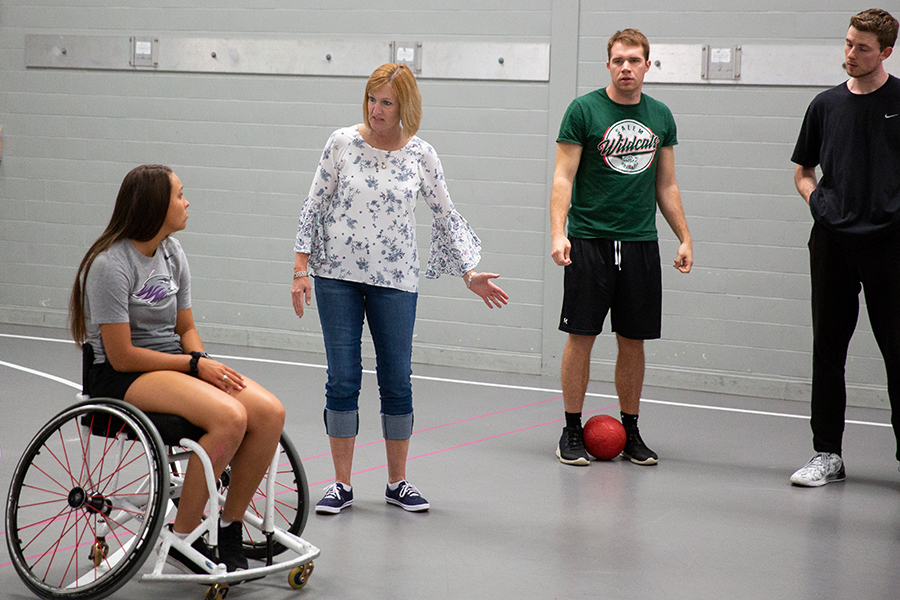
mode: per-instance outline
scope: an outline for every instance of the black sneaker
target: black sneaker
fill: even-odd
[[[658,455],[646,446],[640,435],[639,429],[636,427],[626,427],[626,443],[622,454],[630,459],[632,463],[640,465],[654,465],[658,463]]]
[[[570,465],[582,466],[586,466],[590,464],[589,457],[584,447],[583,438],[583,427],[564,427],[556,452],[557,456],[562,463]]]
[[[395,490],[391,490],[390,486],[386,487],[385,498],[387,503],[393,504],[402,508],[407,511],[416,512],[429,510],[430,506],[428,502],[419,492],[416,487],[402,479]]]
[[[248,569],[248,562],[243,551],[243,523],[239,521],[235,521],[225,527],[219,524],[218,529],[218,545],[219,561],[225,565],[228,573]]]
[[[209,546],[202,536],[192,543],[192,548],[196,550],[205,557],[205,570],[199,565],[192,560],[188,558],[174,546],[170,546],[168,554],[166,558],[166,563],[186,574],[207,574],[213,572],[217,561],[214,549]],[[172,532],[172,523],[165,526]]]
[[[336,482],[325,488],[325,494],[321,500],[316,504],[315,511],[319,513],[337,514],[343,509],[353,504],[353,494],[352,489],[339,482]]]

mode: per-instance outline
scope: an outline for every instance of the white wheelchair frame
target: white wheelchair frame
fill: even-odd
[[[6,507],[7,543],[13,563],[21,579],[38,596],[49,599],[98,600],[114,592],[132,578],[155,549],[156,555],[152,570],[139,576],[141,581],[177,581],[208,584],[205,600],[224,600],[230,585],[256,579],[287,570],[289,586],[298,590],[307,584],[320,549],[307,542],[297,535],[276,526],[276,489],[280,452],[276,452],[265,477],[265,507],[260,518],[251,504],[244,516],[244,525],[261,533],[266,541],[265,565],[228,573],[224,564],[214,564],[190,545],[205,534],[211,546],[217,545],[219,509],[226,496],[217,487],[218,477],[206,452],[196,441],[186,437],[178,441],[184,451],[171,452],[148,417],[133,406],[117,400],[78,397],[84,401],[59,413],[35,436],[15,470]],[[209,497],[206,507],[207,518],[183,540],[162,524],[172,519],[183,482],[183,469],[173,470],[194,453],[202,461]],[[101,462],[109,454],[112,465],[147,461],[147,475],[120,483],[118,470],[104,476],[103,467],[94,468],[90,453],[94,436],[103,436]],[[170,549],[174,548],[205,572],[200,574],[163,573]],[[296,485],[306,485],[301,463],[288,439],[283,434],[281,447],[289,456]],[[112,437],[109,424],[106,433],[93,431],[93,416],[104,413],[125,423]],[[45,531],[53,526],[60,530],[60,539],[46,551],[28,557]],[[48,575],[57,551],[69,552],[59,562],[70,561],[58,585]],[[86,566],[79,566],[79,547],[93,536]],[[44,465],[56,466],[46,455],[52,456],[62,469],[63,477],[49,475]],[[44,510],[46,504],[51,518],[27,517],[19,514]],[[145,453],[133,460],[128,453],[139,442]],[[274,563],[274,554],[288,550],[294,557]],[[75,456],[68,465],[75,443],[86,457],[79,462]],[[75,540],[71,547],[59,548],[64,535]],[[50,499],[42,488],[56,485],[60,487]],[[21,504],[21,495],[40,495],[36,500]],[[120,544],[110,555],[107,536]],[[309,502],[302,505],[301,523],[305,523]],[[118,539],[120,531],[132,536],[124,544]],[[77,483],[75,474],[81,476],[88,484]],[[115,497],[115,490],[133,487]],[[66,580],[74,562],[73,580]],[[79,519],[85,522],[79,538]],[[57,506],[62,506],[56,518],[52,515]],[[154,489],[160,484],[169,489]],[[150,456],[150,446],[157,450]]]
[[[254,567],[238,572],[227,573],[224,564],[216,564],[209,575],[162,573],[169,549],[174,547],[201,567],[207,568],[208,559],[191,547],[192,543],[206,533],[211,546],[217,546],[218,527],[216,518],[207,518],[183,540],[166,528],[160,531],[161,542],[157,549],[157,558],[152,572],[143,575],[140,580],[151,581],[180,581],[210,584],[214,586],[255,579],[290,569],[289,584],[297,590],[304,585],[312,571],[312,561],[319,556],[320,550],[299,537],[274,527],[275,477],[266,477],[266,502],[263,520],[250,510],[245,511],[244,523],[255,528],[269,539],[282,545],[297,555],[292,559],[276,563],[269,561],[268,566]],[[216,515],[225,498],[217,489],[212,463],[204,449],[193,440],[182,438],[179,445],[190,451],[169,455],[170,463],[187,458],[194,452],[202,462],[209,494],[207,505],[207,515]],[[170,497],[170,507],[163,521],[169,521],[177,510]],[[278,453],[276,453],[269,468],[270,474],[278,470]],[[176,476],[175,480],[183,483],[183,476]],[[293,573],[296,567],[302,568],[303,572]]]

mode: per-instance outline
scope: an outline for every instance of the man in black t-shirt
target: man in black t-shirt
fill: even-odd
[[[818,95],[809,105],[791,161],[796,163],[795,185],[810,208],[814,221],[809,242],[812,287],[813,355],[811,418],[815,456],[790,478],[794,485],[817,487],[846,478],[841,452],[846,403],[845,366],[848,348],[859,314],[859,291],[864,288],[869,321],[885,362],[895,437],[900,433],[900,80],[886,72],[883,63],[891,54],[898,35],[898,21],[882,9],[869,9],[851,18],[845,45],[846,67],[850,80]],[[816,178],[816,166],[821,166],[822,180]],[[896,456],[900,460],[900,436]]]

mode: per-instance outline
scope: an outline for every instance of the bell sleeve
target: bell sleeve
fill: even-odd
[[[337,191],[338,171],[335,158],[335,144],[337,131],[330,136],[321,157],[308,194],[303,204],[299,220],[294,249],[295,252],[309,254],[308,270],[314,274],[316,268],[325,262],[325,220],[332,203],[331,201]]]
[[[481,242],[464,217],[457,212],[450,198],[440,161],[434,149],[425,143],[419,166],[422,185],[421,192],[433,215],[430,250],[425,274],[427,278],[436,278],[443,274],[454,276],[461,276],[476,266],[480,260]]]

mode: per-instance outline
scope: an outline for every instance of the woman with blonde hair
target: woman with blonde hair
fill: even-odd
[[[415,234],[415,204],[420,193],[433,213],[430,250],[425,275],[431,279],[446,274],[462,277],[465,285],[491,308],[506,304],[509,296],[491,281],[499,275],[474,271],[480,259],[480,241],[450,200],[440,160],[432,147],[416,135],[422,117],[421,98],[413,72],[403,64],[385,64],[375,70],[366,84],[362,124],[336,130],[328,139],[301,213],[295,245],[292,303],[299,318],[312,299],[311,275],[315,276],[315,292],[328,363],[325,418],[336,478],[316,507],[316,512],[336,514],[354,502],[350,481],[358,420],[358,401],[362,378],[361,341],[363,323],[367,320],[375,348],[383,435],[386,446],[388,477],[385,500],[408,511],[425,511],[431,506],[406,479],[406,464],[413,427],[411,356],[420,267]]]

